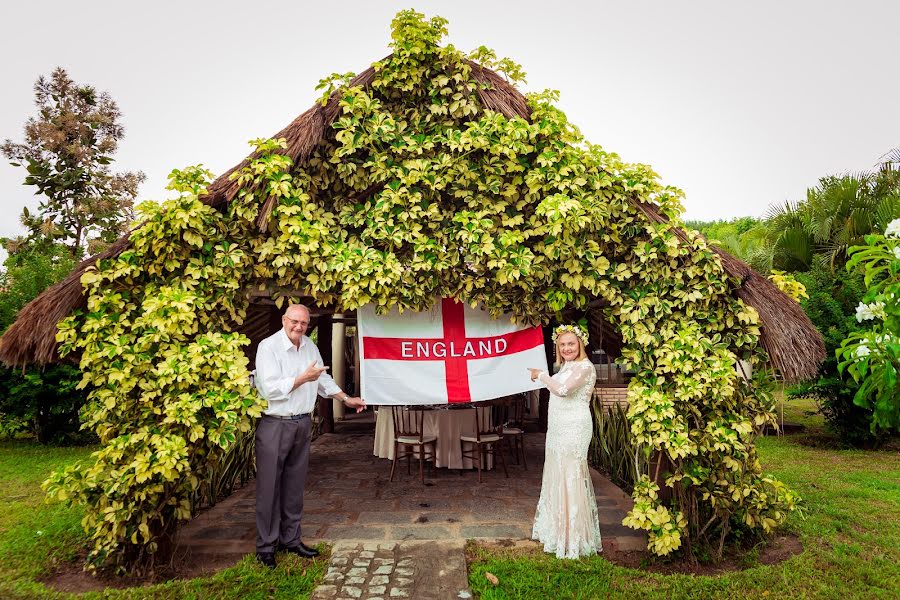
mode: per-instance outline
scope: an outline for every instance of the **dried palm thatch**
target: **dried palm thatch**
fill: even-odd
[[[737,291],[738,297],[758,311],[762,326],[760,341],[768,354],[773,366],[782,374],[786,381],[793,382],[814,377],[826,355],[824,342],[821,335],[801,308],[800,304],[779,290],[771,281],[752,270],[747,264],[713,246],[714,251],[720,256],[724,268],[731,275],[740,279],[741,283]]]
[[[20,310],[15,321],[0,339],[0,360],[10,367],[32,364],[44,365],[59,361],[56,339],[56,324],[77,309],[86,307],[86,303],[80,278],[87,268],[99,260],[117,256],[130,245],[126,234],[102,252],[79,263],[70,275],[56,284],[48,288],[32,301]]]
[[[788,381],[794,381],[814,376],[824,356],[824,346],[821,337],[795,301],[781,292],[765,278],[755,273],[744,263],[717,249],[726,272],[742,281],[737,293],[745,302],[757,308],[762,321],[762,342],[774,364]],[[116,256],[129,246],[128,237],[123,237],[104,252],[80,263],[66,279],[46,290],[21,310],[16,321],[0,339],[0,359],[9,366],[44,365],[59,360],[55,339],[56,325],[61,319],[85,305],[80,278],[87,268],[100,259]],[[285,128],[272,137],[287,140],[286,154],[301,167],[327,133],[339,110],[339,97],[336,91],[324,105],[317,104],[296,118]],[[509,118],[518,117],[530,119],[531,111],[523,95],[498,74],[472,62],[474,78],[481,84],[478,91],[482,105]],[[219,208],[229,205],[239,191],[239,185],[229,176],[249,163],[252,155],[213,181],[203,200],[211,206]],[[349,85],[366,87],[374,80],[375,70],[371,66],[354,78]],[[635,202],[648,218],[657,222],[664,220],[654,206]],[[258,226],[264,230],[272,208],[267,201],[260,211]],[[245,323],[255,336],[262,320],[257,319]],[[686,239],[684,232],[678,232]]]

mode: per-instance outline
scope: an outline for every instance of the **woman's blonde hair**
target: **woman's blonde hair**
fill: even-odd
[[[571,334],[577,338],[579,345],[579,355],[575,360],[583,360],[587,358],[587,355],[585,345],[580,336],[571,331],[561,331],[555,342],[556,362],[557,364],[561,365],[565,362],[562,358],[560,347],[560,338],[565,334]]]

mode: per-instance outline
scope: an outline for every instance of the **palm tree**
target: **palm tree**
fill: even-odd
[[[881,170],[885,170],[892,171],[900,168],[900,146],[889,151],[880,157],[876,165]]]
[[[799,203],[789,202],[770,208],[766,218],[766,225],[773,253],[772,267],[790,272],[810,270],[814,261],[821,261],[831,270],[839,269],[846,263],[848,250],[851,246],[864,244],[866,235],[882,231],[891,220],[900,217],[900,172],[892,168],[896,160],[888,160],[888,167],[874,171],[823,177],[817,186],[808,190],[806,201]],[[900,157],[900,152],[895,152],[895,159]]]

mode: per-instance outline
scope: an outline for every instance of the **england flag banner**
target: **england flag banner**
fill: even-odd
[[[384,315],[376,315],[374,305],[368,305],[357,310],[360,344],[362,397],[369,405],[419,405],[476,402],[541,388],[542,384],[530,380],[528,368],[547,369],[542,330],[538,327],[522,327],[512,323],[506,314],[494,320],[487,311],[473,309],[452,299],[445,298],[436,302],[431,311],[399,313],[396,308]]]

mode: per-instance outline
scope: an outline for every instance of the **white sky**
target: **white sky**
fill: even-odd
[[[522,64],[528,76],[527,90],[560,89],[561,106],[589,140],[631,161],[651,164],[666,182],[686,190],[686,219],[710,219],[763,214],[769,204],[800,198],[822,175],[871,167],[882,154],[900,145],[899,84],[896,46],[900,1],[758,1],[539,1],[500,2],[457,0],[450,2],[415,2],[416,11],[449,18],[449,42],[466,51],[484,44]],[[344,0],[340,2],[197,1],[165,2],[20,2],[0,7],[0,82],[0,139],[22,140],[22,125],[34,112],[32,85],[37,77],[62,65],[77,82],[110,92],[123,113],[126,134],[117,157],[116,170],[142,170],[148,175],[140,199],[165,199],[166,176],[172,168],[201,163],[218,175],[248,154],[248,139],[271,136],[313,104],[317,80],[333,72],[359,71],[388,53],[390,20],[410,2]],[[17,220],[23,206],[36,207],[39,199],[21,183],[26,172],[3,161],[0,165],[0,236],[22,233]]]

